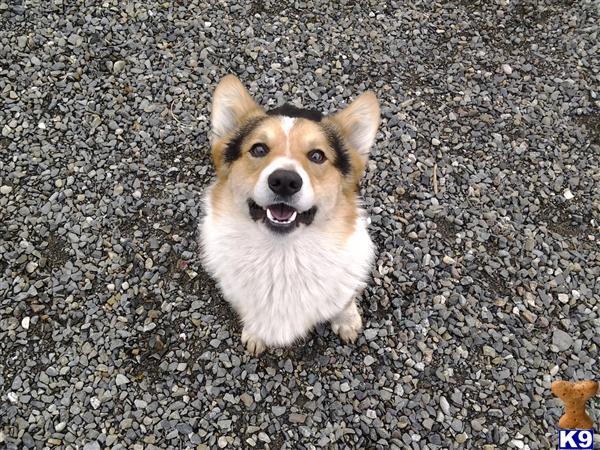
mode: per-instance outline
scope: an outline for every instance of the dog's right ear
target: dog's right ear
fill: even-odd
[[[240,81],[233,75],[226,75],[219,83],[214,93],[213,98],[211,120],[212,133],[215,139],[221,139],[240,127],[246,116],[253,112],[260,111],[260,107],[255,102]]]

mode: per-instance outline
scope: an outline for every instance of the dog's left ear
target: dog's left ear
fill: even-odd
[[[356,100],[343,110],[335,114],[333,118],[342,132],[345,142],[360,155],[362,160],[366,162],[370,149],[374,142],[376,133],[380,123],[380,112],[379,103],[374,93],[369,91],[359,96]]]

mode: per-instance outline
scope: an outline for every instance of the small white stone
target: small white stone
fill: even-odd
[[[99,399],[97,397],[93,397],[91,398],[90,399],[90,404],[93,408],[94,409],[98,409],[101,403]]]
[[[115,195],[121,195],[123,193],[124,189],[122,185],[117,185],[114,187],[114,191],[113,191]]]
[[[262,432],[259,432],[258,437],[259,440],[266,443],[270,443],[271,441],[269,437],[266,433]]]
[[[227,438],[223,436],[221,436],[218,440],[218,442],[217,443],[219,448],[225,448],[228,444]]]
[[[115,290],[115,284],[111,283],[110,282],[107,286],[107,289],[112,292],[113,291]]]
[[[18,395],[17,394],[13,392],[9,392],[7,395],[8,400],[12,403],[17,403],[18,399]]]
[[[566,189],[563,194],[563,197],[564,195],[565,199],[570,200],[574,198],[574,194],[569,190],[571,189]]]
[[[140,199],[142,195],[141,191],[137,190],[133,192],[132,196],[136,199]]]
[[[43,130],[46,129],[46,124],[43,122],[39,122],[38,124],[38,128]]]
[[[511,75],[513,71],[512,67],[511,66],[507,64],[503,64],[502,67],[503,72],[507,75]]]
[[[121,374],[117,374],[115,381],[117,386],[120,386],[125,385],[129,383],[129,380],[125,375]]]
[[[520,440],[516,440],[516,439],[510,442],[515,446],[515,447],[519,449],[523,449],[524,447],[524,442]]]
[[[560,302],[565,304],[569,302],[569,298],[568,294],[560,293],[557,297]]]
[[[149,270],[153,267],[153,260],[151,258],[147,258],[145,261],[145,267],[148,271]]]
[[[30,317],[24,317],[21,322],[21,326],[26,330],[28,330],[30,326]]]
[[[378,329],[369,328],[364,330],[363,334],[366,340],[370,341],[371,340],[375,339],[379,332]]]
[[[136,399],[134,402],[135,406],[139,409],[145,409],[147,406],[147,402],[141,399]]]
[[[12,187],[7,185],[4,185],[0,187],[0,193],[4,195],[6,195],[10,193],[13,189]]]
[[[453,258],[447,255],[446,254],[443,258],[443,262],[448,265],[453,265],[457,262]]]
[[[57,188],[61,188],[62,187],[64,183],[63,180],[59,179],[56,179],[54,183]]]
[[[445,415],[449,415],[450,413],[450,406],[447,400],[444,396],[441,396],[440,399],[440,406],[442,410],[442,411]]]
[[[126,63],[125,61],[121,60],[117,61],[113,64],[113,72],[116,74],[118,74],[122,72],[125,67]]]
[[[572,290],[572,292],[571,293],[574,299],[575,300],[579,300],[581,296],[580,292],[576,290]]]
[[[32,273],[37,269],[38,265],[36,262],[32,261],[29,261],[26,266],[26,270],[28,273]]]
[[[127,290],[129,287],[129,283],[126,281],[122,283],[122,290]]]
[[[431,142],[433,146],[439,146],[441,144],[440,140],[436,139],[438,138],[433,138]]]
[[[66,422],[62,421],[64,422],[59,422],[59,423],[55,425],[55,430],[56,432],[60,432],[64,430],[66,426]]]
[[[372,364],[377,360],[370,355],[366,355],[364,359],[364,363],[366,366],[370,366]]]
[[[83,450],[101,450],[100,444],[96,441],[91,441],[93,442],[89,442],[84,445]]]

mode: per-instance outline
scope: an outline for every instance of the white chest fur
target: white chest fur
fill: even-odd
[[[307,334],[317,323],[330,320],[344,309],[355,295],[365,286],[374,256],[374,247],[368,235],[364,219],[358,219],[354,231],[342,245],[336,244],[325,230],[314,224],[286,235],[275,235],[265,227],[241,217],[218,217],[207,207],[207,213],[200,226],[200,238],[203,250],[203,262],[207,270],[217,281],[224,295],[241,317],[245,328],[270,346],[287,345]]]

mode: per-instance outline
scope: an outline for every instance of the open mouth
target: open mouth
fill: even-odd
[[[256,221],[262,220],[271,230],[279,232],[287,232],[292,230],[301,224],[310,225],[312,222],[317,208],[315,207],[303,212],[299,212],[293,207],[284,203],[278,203],[270,205],[264,208],[255,203],[252,199],[248,200],[250,216]]]
[[[266,215],[268,220],[276,224],[287,225],[292,223],[296,220],[297,216],[297,211],[292,207],[283,203],[279,203],[270,206],[266,208]]]

